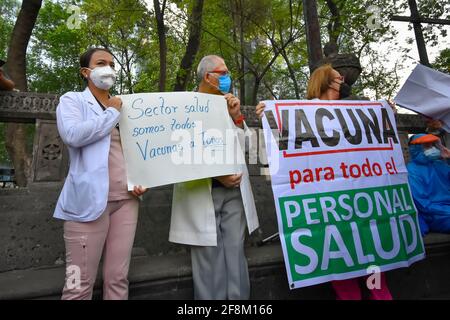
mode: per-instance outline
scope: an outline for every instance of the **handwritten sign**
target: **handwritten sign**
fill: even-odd
[[[240,173],[238,162],[234,157],[239,146],[234,126],[228,114],[226,102],[223,96],[212,95],[192,92],[171,92],[169,93],[146,93],[121,96],[123,105],[120,122],[120,131],[122,144],[126,165],[129,191],[137,184],[147,188],[217,176]]]

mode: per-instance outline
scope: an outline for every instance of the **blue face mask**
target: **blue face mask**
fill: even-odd
[[[229,74],[225,74],[227,75],[222,75],[218,78],[219,84],[218,88],[221,92],[222,94],[226,94],[230,92],[232,80]]]
[[[436,147],[432,147],[424,151],[425,156],[430,159],[432,160],[436,160],[440,159],[441,155],[441,151],[437,148]]]

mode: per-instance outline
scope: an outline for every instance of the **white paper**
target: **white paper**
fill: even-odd
[[[171,92],[169,93],[146,93],[121,96],[123,105],[120,122],[121,139],[126,165],[128,184],[128,189],[132,190],[134,186],[152,187],[218,176],[240,173],[239,161],[236,150],[240,148],[235,129],[228,112],[226,102],[223,96],[213,95],[191,92]]]
[[[442,121],[444,129],[450,133],[450,76],[448,75],[419,64],[410,75],[394,100],[400,106],[422,114],[428,117]]]

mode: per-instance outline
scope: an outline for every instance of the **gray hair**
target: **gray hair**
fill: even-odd
[[[202,58],[198,65],[197,70],[197,78],[199,82],[201,82],[207,72],[209,72],[213,70],[217,63],[217,60],[222,60],[224,59],[219,56],[215,55],[207,55]]]

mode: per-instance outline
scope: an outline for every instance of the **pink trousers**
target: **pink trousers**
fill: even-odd
[[[114,201],[109,202],[103,214],[97,220],[90,222],[83,222],[65,221],[64,226],[64,236],[66,251],[66,279],[62,296],[62,300],[85,299],[92,299],[94,285],[100,260],[103,252],[103,299],[108,300],[128,299],[128,274],[132,248],[134,240],[138,216],[139,201],[135,198],[126,200]]]
[[[332,285],[335,291],[338,300],[361,300],[362,298],[358,278],[351,279],[336,281],[332,281]],[[380,273],[380,289],[373,289],[369,290],[371,295],[371,300],[392,300],[392,296],[387,285],[386,278],[384,273]]]

